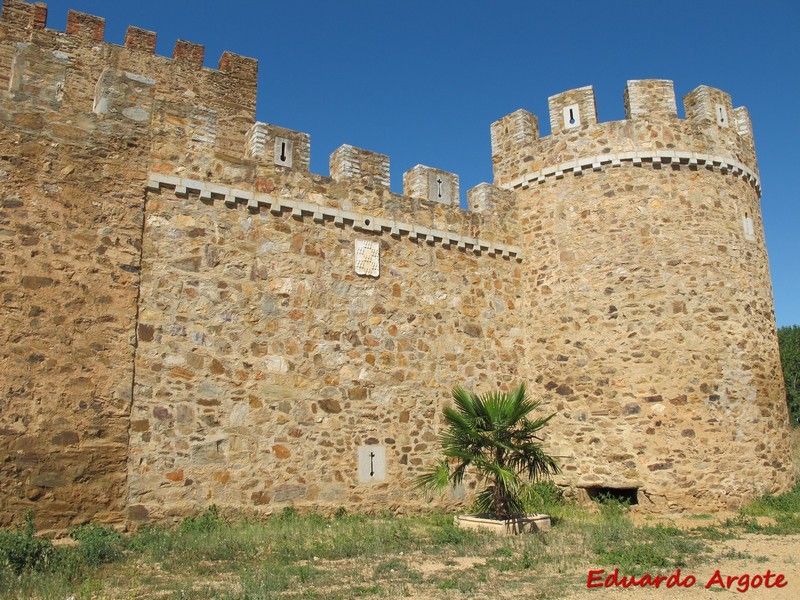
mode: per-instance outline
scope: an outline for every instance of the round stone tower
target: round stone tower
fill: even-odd
[[[564,468],[563,483],[589,494],[612,493],[656,510],[733,508],[757,495],[788,490],[793,479],[788,441],[788,418],[779,357],[770,278],[759,204],[760,186],[749,116],[745,108],[733,108],[729,94],[702,85],[684,98],[686,119],[678,119],[672,82],[661,80],[629,81],[625,92],[626,120],[598,124],[592,87],[575,89],[549,98],[551,136],[539,138],[536,117],[521,109],[491,125],[495,185],[515,191],[526,267],[523,317],[527,328],[527,358],[520,374],[538,384],[530,386],[556,414],[546,441]]]

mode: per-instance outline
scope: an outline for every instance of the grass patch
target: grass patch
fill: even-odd
[[[445,591],[457,591],[463,594],[472,594],[481,583],[470,578],[449,576],[445,576],[440,578],[436,584],[436,588]]]
[[[800,480],[792,491],[779,495],[766,495],[750,503],[742,512],[747,515],[754,516],[768,516],[775,517],[785,515],[792,515],[800,513]]]
[[[584,527],[584,535],[587,544],[602,565],[619,567],[621,571],[631,575],[641,575],[648,572],[665,571],[705,561],[708,557],[709,546],[703,541],[703,533],[696,530],[689,532],[659,523],[654,526],[636,526],[627,518],[628,504],[613,498],[601,498],[599,504],[601,510],[599,520]]]
[[[774,535],[800,534],[800,482],[799,480],[794,489],[789,492],[779,495],[766,495],[752,502],[746,507],[741,510],[737,518],[730,520],[727,524],[732,527],[738,527],[749,533],[760,533]],[[766,517],[773,522],[763,524],[755,517]]]
[[[735,538],[737,534],[734,530],[728,526],[719,527],[721,526],[711,525],[713,526],[707,526],[695,528],[692,531],[701,538],[705,540],[714,542],[717,541],[727,540]]]
[[[591,547],[602,563],[611,566],[617,566],[626,573],[638,575],[655,570],[669,570],[674,568],[687,566],[690,557],[703,558],[709,547],[695,534],[659,524],[653,527],[649,526],[636,528],[627,520],[617,519],[593,528],[590,535]]]
[[[332,517],[286,510],[267,519],[226,519],[214,507],[173,527],[147,526],[128,536],[97,525],[84,526],[70,533],[75,545],[58,547],[35,535],[32,517],[15,529],[0,531],[0,598],[92,598],[99,600],[150,597],[171,598],[218,598],[228,600],[319,598],[391,598],[412,595],[429,597],[514,595],[533,586],[542,597],[554,597],[582,588],[582,573],[595,564],[615,568],[632,575],[692,568],[714,556],[708,544],[748,532],[777,533],[796,532],[800,492],[762,498],[725,524],[684,531],[664,524],[637,526],[628,518],[629,507],[611,498],[589,510],[563,501],[552,488],[540,488],[528,498],[535,510],[553,514],[557,524],[549,533],[505,537],[455,527],[452,515],[437,513],[411,517],[351,515],[342,510]],[[761,560],[746,553],[730,551],[715,558]]]
[[[94,567],[119,560],[123,555],[126,545],[126,541],[120,533],[113,529],[94,524],[90,524],[80,527],[72,532],[69,537],[78,542],[76,553],[81,563],[88,567]]]
[[[751,554],[745,552],[733,550],[730,550],[726,552],[718,555],[717,554],[716,559],[726,559],[745,560],[753,558]]]

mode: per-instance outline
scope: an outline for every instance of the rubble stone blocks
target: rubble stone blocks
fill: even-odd
[[[550,97],[550,135],[540,135],[537,117],[521,109],[490,126],[494,180],[466,192],[470,210],[461,209],[457,175],[419,165],[404,175],[404,195],[390,192],[388,156],[343,144],[332,156],[330,178],[309,172],[310,136],[255,120],[257,62],[225,52],[216,70],[203,67],[204,47],[178,40],[172,59],[154,54],[155,34],[132,26],[122,46],[104,43],[104,19],[71,11],[65,33],[46,28],[46,4],[3,0],[0,18],[0,267],[0,527],[19,520],[32,508],[41,528],[177,519],[211,505],[266,514],[288,504],[316,510],[424,510],[432,505],[410,482],[438,458],[442,413],[456,384],[480,391],[511,388],[523,380],[553,418],[544,443],[565,469],[558,481],[580,497],[615,488],[654,512],[735,508],[756,495],[785,491],[793,485],[787,438],[788,425],[760,208],[760,183],[749,116],[723,92],[702,86],[685,98],[687,119],[677,118],[671,81],[630,81],[625,92],[627,120],[598,124],[591,86]],[[463,492],[435,500],[441,507],[468,505],[476,488],[471,480]]]

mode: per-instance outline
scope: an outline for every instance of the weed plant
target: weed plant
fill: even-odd
[[[740,511],[740,516],[728,523],[731,527],[739,527],[749,533],[776,534],[780,535],[791,534],[800,534],[800,480],[792,491],[779,495],[766,495],[754,501]],[[771,523],[762,524],[754,517],[767,517],[771,519]]]
[[[52,560],[55,553],[51,540],[34,537],[35,530],[33,513],[26,514],[24,523],[9,531],[0,531],[0,574],[10,574],[19,575],[24,572],[33,570],[40,571],[45,569]]]
[[[688,557],[701,557],[710,550],[697,533],[687,532],[674,527],[662,525],[637,527],[627,518],[626,513],[629,507],[626,503],[609,497],[600,498],[601,517],[597,525],[588,529],[588,545],[602,563],[608,566],[618,567],[627,574],[640,575],[648,572],[661,571],[686,566]]]
[[[332,517],[299,513],[290,507],[267,519],[243,518],[227,519],[214,507],[175,526],[148,525],[128,536],[95,524],[81,527],[69,534],[75,544],[54,546],[50,541],[36,536],[31,515],[17,528],[0,531],[0,598],[98,598],[145,597],[250,600],[273,598],[390,598],[411,595],[444,596],[451,593],[480,597],[492,594],[500,580],[505,591],[513,594],[533,586],[551,595],[578,584],[574,572],[592,565],[619,569],[627,574],[663,573],[678,567],[691,567],[711,556],[708,542],[728,538],[744,531],[778,533],[799,532],[800,488],[779,496],[766,496],[750,505],[736,518],[723,525],[683,531],[671,526],[635,526],[630,519],[627,504],[605,497],[594,512],[563,500],[557,487],[543,482],[525,490],[526,511],[553,514],[558,524],[545,534],[506,537],[460,529],[454,525],[452,515],[437,513],[411,517],[351,514],[342,509]],[[432,571],[421,568],[424,563],[441,565]],[[764,517],[770,517],[773,524],[764,524]]]

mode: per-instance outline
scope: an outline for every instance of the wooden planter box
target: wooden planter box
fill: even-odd
[[[528,515],[524,517],[500,520],[481,515],[464,515],[455,517],[456,525],[461,528],[491,531],[500,534],[513,535],[521,533],[529,533],[549,530],[551,525],[550,516],[545,514],[538,514],[534,515]]]

